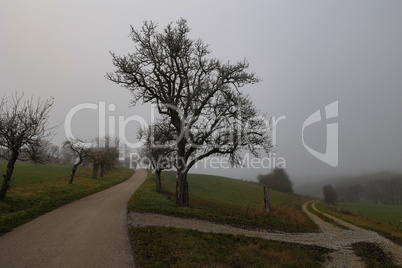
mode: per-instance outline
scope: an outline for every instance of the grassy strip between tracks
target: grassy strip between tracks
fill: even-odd
[[[307,210],[315,215],[321,219],[326,222],[334,225],[337,226],[337,227],[345,230],[349,230],[349,228],[337,222],[331,218],[328,217],[323,214],[318,212],[312,208],[312,206],[314,202],[309,202],[307,205]]]

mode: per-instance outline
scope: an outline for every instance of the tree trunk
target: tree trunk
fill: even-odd
[[[185,149],[186,143],[184,139],[182,139],[182,140],[178,142],[177,161],[177,172],[176,193],[176,204],[182,206],[189,206],[189,193],[187,179],[187,174],[188,170],[184,169],[186,168]]]
[[[105,168],[104,164],[101,164],[100,177],[103,178],[105,172]]]
[[[98,169],[99,165],[97,163],[93,163],[93,166],[92,179],[97,179]]]
[[[80,160],[74,165],[73,166],[69,181],[68,180],[68,184],[72,184],[73,182],[73,181],[77,167],[83,162],[83,160],[81,157]]]
[[[156,175],[156,188],[158,193],[162,193],[161,176],[160,178],[161,172],[162,170],[160,169],[158,169],[155,171]]]
[[[267,187],[263,187],[264,191],[264,202],[265,212],[267,215],[268,217],[270,214],[270,207],[269,192],[269,188]]]
[[[75,166],[74,164],[72,170],[69,181],[68,180],[68,184],[72,184],[73,182],[73,181],[75,174],[76,170],[78,166],[76,163]]]
[[[189,193],[187,179],[187,172],[183,172],[178,170],[177,176],[178,174],[178,176],[176,184],[176,204],[180,205],[181,206],[189,206]]]
[[[15,164],[16,160],[17,161],[19,153],[18,151],[13,151],[11,157],[8,162],[6,172],[3,176],[3,182],[0,188],[0,199],[4,199],[7,191],[9,188],[10,181],[12,176]]]

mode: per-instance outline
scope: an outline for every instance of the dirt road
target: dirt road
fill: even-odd
[[[120,184],[62,207],[44,215],[0,237],[0,267],[133,267],[134,265],[127,229],[127,204],[131,196],[146,178],[146,171],[137,170],[135,174],[128,180]]]

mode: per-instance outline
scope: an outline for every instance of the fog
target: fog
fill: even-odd
[[[248,94],[261,113],[283,119],[277,123],[275,157],[285,161],[289,175],[297,186],[306,180],[348,175],[356,175],[383,170],[402,172],[402,119],[402,74],[402,1],[196,1],[81,1],[1,1],[0,6],[0,83],[1,95],[24,91],[25,95],[44,98],[55,97],[55,103],[51,113],[51,125],[60,125],[52,142],[59,145],[65,140],[64,121],[69,111],[78,104],[89,103],[98,104],[105,102],[107,118],[122,116],[139,115],[149,122],[151,115],[151,106],[139,104],[130,108],[130,92],[107,80],[104,74],[114,70],[109,50],[121,55],[133,51],[134,45],[128,36],[131,25],[138,30],[145,20],[156,21],[161,28],[183,17],[189,22],[192,38],[200,38],[211,45],[212,55],[225,61],[235,62],[247,58],[253,71],[263,80],[259,83],[241,89]],[[338,124],[337,164],[332,166],[313,156],[303,144],[302,135],[303,123],[319,109],[323,120],[304,128],[304,143],[315,151],[326,153],[327,124]],[[99,110],[86,109],[72,118],[72,127],[75,137],[90,138],[98,134]],[[252,180],[260,173],[269,173],[268,168],[193,169],[192,172],[217,174]],[[326,119],[324,107],[337,101],[336,117]],[[126,135],[130,141],[135,141],[135,131],[140,124],[127,124]],[[107,109],[111,103],[117,107],[113,112]]]

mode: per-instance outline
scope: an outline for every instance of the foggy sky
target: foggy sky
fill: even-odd
[[[122,55],[133,51],[133,44],[128,36],[131,24],[138,29],[146,19],[159,23],[160,30],[170,22],[186,18],[193,38],[200,38],[211,45],[212,55],[226,61],[235,62],[247,58],[251,69],[262,81],[255,85],[244,87],[243,91],[249,94],[254,103],[262,113],[275,117],[286,116],[278,125],[276,156],[286,159],[286,167],[293,181],[297,184],[303,179],[359,174],[382,170],[402,172],[402,121],[400,117],[402,113],[402,1],[210,1],[41,1],[6,1],[0,2],[0,95],[24,91],[26,96],[55,97],[55,104],[51,114],[51,125],[61,125],[53,142],[59,145],[65,139],[63,122],[69,110],[77,104],[106,102],[106,107],[114,103],[117,108],[112,112],[107,111],[108,116],[129,116],[135,114],[150,120],[150,107],[139,105],[129,108],[130,92],[109,81],[103,76],[114,69],[109,51]],[[339,124],[339,166],[332,167],[315,158],[303,146],[301,135],[303,122],[313,113],[338,100],[339,117],[330,120]],[[77,137],[90,138],[97,135],[98,122],[97,111],[88,111],[73,118],[73,132]],[[324,152],[326,140],[326,120],[305,130],[305,143],[318,151]],[[250,179],[267,170],[207,170],[211,173]],[[133,135],[137,126],[127,127],[128,136]]]

